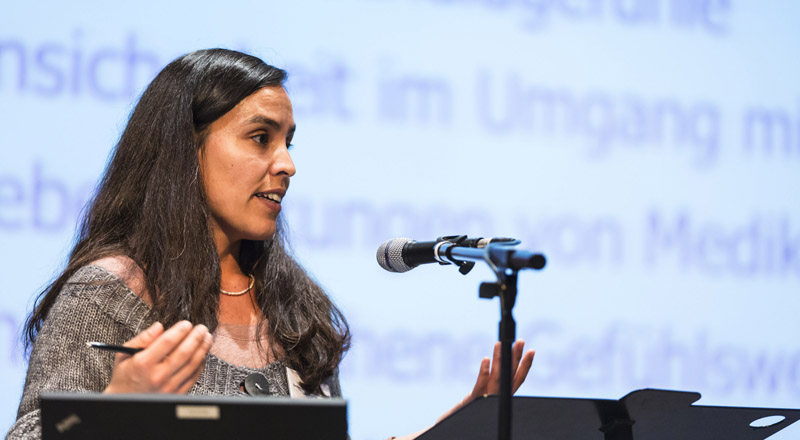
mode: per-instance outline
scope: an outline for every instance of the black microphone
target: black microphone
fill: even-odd
[[[451,264],[451,261],[443,259],[443,255],[439,256],[439,248],[445,244],[470,248],[482,248],[491,243],[507,243],[511,244],[518,243],[518,240],[511,238],[470,238],[463,236],[446,236],[434,241],[418,242],[408,238],[395,238],[385,241],[377,250],[376,255],[378,263],[385,270],[399,273],[406,272],[422,264],[434,263]]]

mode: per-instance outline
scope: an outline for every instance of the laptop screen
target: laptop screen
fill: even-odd
[[[343,399],[295,399],[272,397],[231,397],[139,394],[117,395],[63,393],[42,393],[40,397],[42,417],[42,436],[43,440],[97,438],[140,439],[267,438],[274,440],[347,440],[347,404]]]

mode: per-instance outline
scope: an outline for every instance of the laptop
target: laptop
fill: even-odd
[[[115,395],[68,393],[42,393],[40,397],[43,440],[70,439],[221,439],[258,438],[276,440],[347,440],[347,401],[340,399],[296,399],[273,397],[236,397],[136,394]]]

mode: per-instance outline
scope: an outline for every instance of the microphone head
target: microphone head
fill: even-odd
[[[403,258],[403,250],[406,244],[415,242],[413,239],[407,238],[393,238],[383,243],[377,250],[376,255],[378,263],[385,270],[398,273],[406,272],[412,269],[413,267],[407,265]]]

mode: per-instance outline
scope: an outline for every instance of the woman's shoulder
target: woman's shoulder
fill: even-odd
[[[126,274],[125,266],[113,267],[110,261],[97,260],[75,270],[61,287],[48,312],[36,343],[66,329],[73,329],[69,332],[89,331],[109,337],[106,333],[112,333],[114,328],[128,328],[132,334],[136,334],[142,328],[152,321],[152,310],[124,281],[134,275],[130,267]],[[83,338],[83,343],[90,339]],[[119,260],[118,263],[124,263],[124,260]]]
[[[141,267],[131,258],[123,255],[117,255],[94,260],[87,265],[80,268],[70,279],[67,283],[73,283],[89,280],[115,283],[129,291],[149,305],[153,305],[146,288],[145,274]]]

